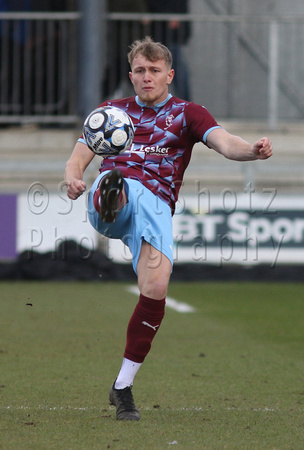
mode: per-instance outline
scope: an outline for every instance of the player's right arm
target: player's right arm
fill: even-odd
[[[81,195],[82,195],[86,188],[85,182],[83,180],[83,176],[85,171],[87,167],[95,156],[93,152],[84,144],[78,141],[75,146],[71,156],[67,162],[66,165],[64,177],[67,188],[67,194],[70,199],[75,200]]]

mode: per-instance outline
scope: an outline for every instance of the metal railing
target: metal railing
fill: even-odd
[[[108,58],[114,63],[110,64],[112,89],[117,85],[118,74],[127,74],[126,47],[133,39],[149,34],[157,33],[157,27],[161,28],[164,23],[174,20],[189,24],[190,28],[190,36],[185,44],[183,33],[174,40],[169,30],[164,34],[167,46],[176,43],[182,47],[185,62],[188,67],[193,101],[204,104],[218,117],[238,119],[249,119],[266,120],[270,129],[275,129],[280,121],[302,120],[304,116],[303,69],[304,65],[304,16],[240,16],[223,14],[203,15],[190,14],[186,16],[163,14],[148,14],[144,15],[115,13],[108,15],[111,40],[108,46]],[[112,70],[115,62],[120,61],[119,70]],[[113,46],[116,38],[118,44]]]
[[[77,63],[78,41],[77,31],[80,15],[76,13],[16,13],[0,13],[0,73],[1,77],[0,94],[0,123],[11,123],[32,121],[48,123],[74,123],[77,118]]]
[[[87,35],[95,33],[90,42],[100,41],[101,53],[96,55],[85,46],[79,33],[81,13],[0,13],[0,71],[1,75],[0,96],[0,123],[23,123],[29,121],[40,123],[76,123],[83,114],[79,107],[91,87],[91,104],[96,106],[103,98],[127,94],[132,91],[128,76],[129,69],[126,54],[132,41],[147,34],[158,35],[164,24],[174,19],[190,28],[189,37],[185,39],[185,26],[175,38],[169,33],[165,36],[166,44],[178,44],[182,52],[184,63],[176,71],[180,76],[180,86],[185,88],[185,80],[188,75],[192,99],[197,103],[202,103],[217,117],[237,119],[263,119],[271,129],[275,129],[280,121],[302,120],[304,116],[303,68],[304,64],[304,17],[254,16],[236,16],[216,13],[212,15],[180,15],[120,13],[105,14],[102,19],[107,29],[97,32],[101,18],[96,16],[95,28],[90,21],[83,32]],[[94,78],[94,90],[90,85]],[[178,90],[177,83],[172,90]],[[84,66],[86,71],[83,77]]]

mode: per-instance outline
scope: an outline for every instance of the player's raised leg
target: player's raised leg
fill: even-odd
[[[100,214],[102,221],[111,223],[115,221],[118,211],[123,207],[124,203],[124,184],[123,177],[119,169],[114,169],[103,177],[100,183],[99,191],[100,195]]]

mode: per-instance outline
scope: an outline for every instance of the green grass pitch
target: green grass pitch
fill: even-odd
[[[1,282],[0,339],[0,450],[81,449],[302,449],[304,445],[304,283],[195,283],[171,282],[168,295],[178,301],[187,303],[196,308],[194,312],[184,314],[167,307],[165,319],[153,343],[151,352],[136,377],[133,391],[136,404],[141,414],[140,422],[120,422],[115,420],[115,409],[108,403],[108,391],[119,370],[123,353],[127,323],[137,301],[137,296],[129,292],[127,283],[55,282]]]

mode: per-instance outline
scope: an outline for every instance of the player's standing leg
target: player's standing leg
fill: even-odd
[[[165,300],[172,267],[170,262],[164,255],[149,244],[144,241],[142,245],[141,251],[137,267],[138,277],[138,282],[140,293],[139,301],[130,320],[127,331],[127,339],[122,367],[117,378],[110,391],[110,401],[117,407],[116,414],[117,419],[122,420],[139,420],[140,416],[138,411],[135,406],[132,393],[132,386],[134,378],[142,363],[150,350],[152,341],[160,326],[165,313]]]

